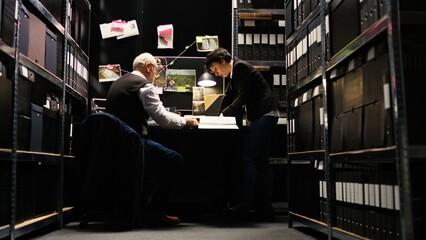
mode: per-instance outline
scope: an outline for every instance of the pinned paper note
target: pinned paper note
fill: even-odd
[[[111,31],[123,32],[125,28],[127,23],[125,22],[127,21],[119,20],[114,20],[113,22],[112,20],[111,27]]]
[[[98,71],[98,76],[99,82],[103,82],[114,81],[121,77],[121,68],[120,64],[110,64],[106,65],[100,65]]]
[[[122,20],[116,20],[110,23],[104,23],[99,25],[101,33],[103,39],[114,37],[117,37],[117,39],[121,39],[137,35],[139,35],[139,32],[136,20],[132,20],[127,22]]]
[[[139,32],[136,20],[131,20],[133,21],[128,21],[125,27],[122,35],[117,36],[117,39],[121,39],[133,36],[139,35]]]
[[[161,49],[169,48],[173,48],[173,26],[172,24],[169,24],[165,25],[160,25],[157,27],[158,39],[158,48]]]

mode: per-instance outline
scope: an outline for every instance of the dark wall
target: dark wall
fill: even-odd
[[[189,45],[194,41],[197,35],[219,35],[219,45],[230,50],[232,41],[232,1],[226,0],[207,1],[199,0],[182,0],[148,1],[126,0],[120,2],[103,0],[91,0],[92,13],[91,18],[90,71],[92,76],[90,98],[95,97],[104,97],[109,87],[110,83],[103,83],[101,84],[97,82],[97,70],[99,64],[117,63],[121,64],[122,68],[126,70],[131,71],[132,62],[135,56],[142,52],[147,51],[156,56],[177,56]],[[139,35],[119,40],[112,38],[102,39],[99,27],[99,24],[112,22],[111,21],[120,19],[127,21],[136,19],[139,30]],[[173,24],[174,30],[174,49],[157,49],[157,25]],[[203,52],[197,52],[195,45],[185,52],[182,56],[194,56],[203,57],[207,54]]]

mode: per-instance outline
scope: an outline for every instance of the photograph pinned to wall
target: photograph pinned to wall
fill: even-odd
[[[158,39],[158,43],[157,48],[160,49],[172,49],[173,47],[173,25],[171,24],[167,24],[165,25],[159,25],[157,28]]]
[[[156,76],[153,82],[154,87],[165,88],[167,84],[167,77],[166,70],[163,66],[167,66],[167,62],[166,58],[158,57],[157,57],[155,58],[158,66],[158,71]]]
[[[168,69],[167,72],[167,81],[171,83],[168,83],[165,89],[167,91],[189,92],[193,91],[192,90],[192,87],[196,87],[196,70],[194,69]]]
[[[114,81],[121,77],[121,68],[120,64],[110,64],[106,65],[100,65],[98,69],[98,76],[99,82],[105,82]]]
[[[202,52],[209,52],[219,47],[219,45],[218,36],[211,36],[205,35],[207,36],[196,36],[196,43],[197,51]]]
[[[192,114],[195,115],[204,115],[205,113],[205,98],[204,87],[192,87],[193,97],[192,110]]]
[[[133,36],[139,35],[139,33],[138,26],[136,20],[132,20],[127,22],[120,19],[121,20],[115,20],[109,23],[104,23],[99,25],[102,37],[102,39],[110,38],[112,37],[116,37],[117,39],[121,39]]]
[[[121,39],[133,36],[135,36],[139,35],[139,33],[138,26],[136,20],[130,20],[132,21],[128,21],[124,28],[122,35],[117,36],[117,39]]]

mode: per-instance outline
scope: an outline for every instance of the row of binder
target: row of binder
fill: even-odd
[[[266,33],[238,33],[238,55],[240,59],[249,60],[275,61],[285,61],[285,55],[284,34]]]
[[[72,45],[69,45],[68,48],[66,66],[67,75],[66,84],[68,85],[75,91],[83,97],[87,99],[88,93],[88,82],[89,76],[88,67],[88,62],[83,58],[81,53],[75,49]]]
[[[293,86],[306,77],[306,76],[315,71],[321,66],[322,50],[322,40],[320,20],[317,16],[306,28],[300,30],[297,36],[292,42],[288,43],[287,48],[287,55],[286,57],[289,81],[289,86]],[[330,59],[330,36],[328,24],[329,23],[328,16],[325,17],[326,29],[326,36],[325,40],[326,50],[326,59]]]
[[[294,85],[316,70],[321,66],[322,39],[321,34],[321,19],[317,15],[311,22],[302,25],[301,23],[310,13],[317,4],[317,0],[295,0],[290,2],[286,9],[286,38],[296,32],[296,36],[287,45],[287,54],[286,58],[288,70],[289,86]],[[328,60],[340,51],[346,46],[362,32],[377,22],[380,17],[386,15],[386,1],[382,0],[351,0],[345,1],[333,0],[329,2],[329,9],[324,18],[326,39],[326,54],[325,59]],[[296,31],[292,31],[299,27],[304,27]],[[352,11],[352,9],[361,9],[358,11]],[[345,32],[344,35],[339,33]]]
[[[340,115],[332,117],[330,127],[330,152],[332,153],[365,149],[391,146],[395,143],[392,139],[393,135],[393,128],[391,110],[384,108],[384,101],[382,100],[350,111]]]
[[[286,37],[289,37],[296,30],[311,13],[318,6],[319,2],[319,0],[291,0],[286,2],[285,12],[286,16]]]
[[[329,2],[330,12],[334,11],[339,7],[343,13],[339,15],[345,19],[340,19],[335,23],[344,25],[355,18],[359,23],[359,27],[362,32],[371,26],[387,13],[387,0],[351,0],[347,1],[334,0],[325,2]],[[304,21],[315,9],[319,5],[319,0],[291,0],[286,3],[286,37],[290,36],[294,31],[301,26]],[[354,9],[359,9],[359,11],[351,11]],[[340,20],[346,20],[341,23]],[[342,8],[338,6],[342,4]],[[350,30],[349,26],[346,30]],[[355,16],[351,15],[355,14]]]
[[[380,19],[382,17],[387,14],[387,1],[385,0],[360,0],[359,2],[360,16],[360,20],[361,32],[362,32],[367,29]]]
[[[399,195],[399,187],[396,182],[396,172],[392,169],[364,169],[342,168],[336,168],[335,173],[335,186],[336,214],[336,227],[346,231],[352,232],[361,236],[374,239],[398,239],[399,233],[399,212],[400,208]],[[320,181],[320,185],[324,184],[324,181]]]
[[[289,139],[288,148],[288,152],[297,152],[317,150],[323,149],[323,90],[322,85],[318,85],[302,94],[294,100],[294,112],[291,113],[288,119],[288,135]]]
[[[348,151],[369,148],[389,146],[393,145],[392,134],[393,130],[392,117],[390,106],[389,57],[387,51],[387,46],[385,41],[378,41],[364,51],[362,49],[351,58],[332,69],[330,73],[332,102],[329,115],[331,119],[330,129],[331,133],[330,142],[330,152]]]
[[[283,101],[286,100],[286,74],[281,74],[273,73],[272,76],[272,87],[274,95],[276,96],[279,101]]]

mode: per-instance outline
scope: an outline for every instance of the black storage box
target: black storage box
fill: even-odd
[[[43,108],[37,105],[33,104],[31,104],[32,109],[31,114],[31,129],[30,150],[32,151],[36,151],[38,152],[42,151],[43,123]]]

